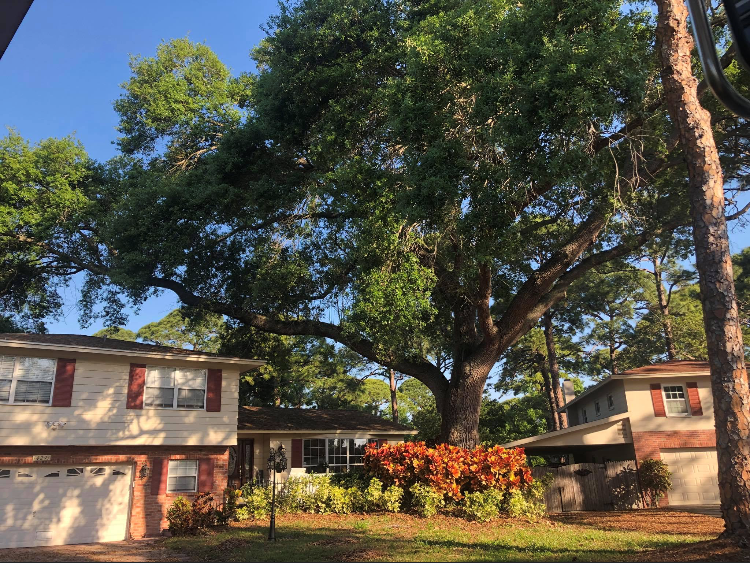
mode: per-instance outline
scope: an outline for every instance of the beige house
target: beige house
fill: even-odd
[[[240,373],[261,365],[263,361],[213,355],[180,349],[77,335],[0,334],[0,548],[121,540],[159,534],[166,526],[165,511],[178,495],[190,497],[199,492],[210,492],[220,500],[227,484],[228,450],[237,444],[237,423]]]
[[[276,477],[283,481],[291,475],[301,475],[312,473],[357,471],[362,468],[364,449],[369,442],[378,444],[402,442],[407,435],[415,435],[417,431],[371,414],[359,411],[262,407],[240,407],[237,431],[237,450],[230,452],[230,457],[236,457],[237,463],[230,462],[230,480],[237,485],[254,480],[265,480],[267,476],[267,460],[271,449],[284,445],[288,461],[287,473]]]
[[[578,396],[573,396],[571,381],[565,381],[566,404],[564,410],[568,414],[569,428],[507,443],[504,447],[524,447],[528,455],[565,455],[571,463],[661,459],[667,463],[672,473],[673,489],[669,492],[667,502],[672,505],[719,504],[718,471],[713,406],[708,362],[672,361],[631,370],[608,377]]]

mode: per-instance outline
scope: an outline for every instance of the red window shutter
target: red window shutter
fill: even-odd
[[[702,416],[703,414],[702,407],[698,390],[697,382],[687,382],[687,389],[688,397],[691,409],[691,414],[694,416]]]
[[[211,458],[203,458],[198,460],[198,492],[211,492],[213,488],[214,474],[214,460]]]
[[[127,399],[126,406],[127,409],[143,409],[145,383],[146,369],[146,365],[131,363],[130,368]]]
[[[378,447],[383,447],[381,446],[386,445],[388,444],[388,440],[386,439],[379,439],[378,442]]]
[[[206,411],[211,412],[221,412],[221,398],[222,376],[222,369],[208,369],[206,391]]]
[[[152,460],[151,489],[151,495],[162,495],[166,493],[168,472],[168,459],[162,458],[156,458]]]
[[[57,362],[53,392],[52,401],[52,407],[70,407],[71,405],[76,359],[63,359],[59,358]]]
[[[291,454],[291,468],[299,468],[303,467],[303,439],[292,439]]]
[[[662,392],[660,384],[651,384],[650,389],[654,412],[654,416],[659,417],[666,417],[666,413],[663,398]]]

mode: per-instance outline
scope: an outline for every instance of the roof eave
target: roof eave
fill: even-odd
[[[546,433],[510,442],[502,445],[503,448],[523,447],[538,441],[542,440],[574,433],[584,430],[589,430],[607,424],[630,418],[627,412],[582,424],[571,426],[567,428]]]
[[[396,435],[414,435],[418,434],[418,430],[408,429],[403,430],[361,429],[305,429],[283,430],[254,429],[250,428],[238,428],[238,433],[269,434],[311,433],[321,434],[324,433],[328,434],[359,433],[393,434]]]
[[[9,348],[28,349],[39,349],[53,351],[106,355],[110,355],[156,359],[164,359],[205,363],[212,363],[232,365],[243,368],[239,371],[245,371],[259,367],[266,364],[265,360],[246,359],[234,357],[228,357],[197,354],[185,354],[162,352],[131,351],[112,348],[94,347],[75,345],[6,340],[0,340],[0,346]]]

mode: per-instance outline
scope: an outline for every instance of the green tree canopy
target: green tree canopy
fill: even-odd
[[[205,47],[178,40],[161,46],[155,58],[135,59],[119,102],[121,156],[105,164],[82,163],[82,175],[65,176],[49,213],[37,213],[46,178],[38,173],[31,182],[2,178],[4,189],[34,194],[11,204],[0,198],[1,235],[24,264],[47,265],[35,279],[44,286],[74,271],[85,270],[84,317],[101,314],[118,326],[124,301],[140,303],[157,291],[172,290],[186,306],[228,318],[247,328],[289,337],[302,335],[335,342],[370,360],[420,380],[431,390],[442,418],[441,439],[461,445],[476,444],[482,395],[488,375],[498,361],[580,277],[612,260],[629,256],[652,237],[688,223],[683,162],[663,106],[653,50],[653,15],[614,0],[481,1],[302,0],[283,4],[268,24],[269,35],[253,52],[259,73],[233,79]],[[734,149],[748,133],[736,121],[718,120],[716,125],[729,176],[743,174],[745,157]],[[450,362],[437,364],[425,341],[451,352]]]
[[[135,342],[137,338],[136,333],[123,327],[107,327],[94,333],[92,336],[99,337],[110,338],[120,340]]]

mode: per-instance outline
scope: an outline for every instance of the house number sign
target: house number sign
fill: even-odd
[[[42,462],[51,461],[51,455],[47,454],[49,455],[33,455],[32,457],[32,461],[35,462]]]

